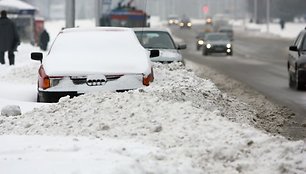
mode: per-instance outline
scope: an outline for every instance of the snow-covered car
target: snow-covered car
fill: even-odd
[[[155,57],[151,58],[151,61],[156,62],[168,63],[175,62],[183,62],[184,64],[184,60],[180,51],[182,49],[186,49],[186,44],[180,44],[176,45],[171,35],[168,31],[168,30],[163,29],[145,28],[134,28],[134,30],[138,39],[143,46],[145,48],[149,50],[155,49],[159,50],[160,54],[158,57]]]
[[[233,52],[233,47],[230,39],[226,33],[207,33],[204,38],[204,42],[202,54],[203,55],[205,56],[214,53],[225,53],[230,56],[232,56]]]
[[[39,52],[33,52],[30,59],[41,61],[42,63],[39,69],[37,102],[57,102],[61,97],[69,95],[71,97],[86,93],[92,91],[124,91],[150,85],[154,78],[153,73],[153,69],[151,65],[150,57],[159,56],[159,50],[154,50],[148,51],[142,47],[132,29],[117,27],[99,27],[95,28],[78,28],[64,29],[58,34],[47,55],[43,59],[43,54]]]

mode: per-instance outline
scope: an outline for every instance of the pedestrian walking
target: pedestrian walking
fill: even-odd
[[[283,31],[285,27],[285,21],[282,19],[280,19],[280,26]]]
[[[17,34],[17,29],[13,21],[8,18],[7,15],[7,13],[4,9],[2,12],[1,10],[0,23],[0,62],[1,64],[5,64],[5,58],[4,56],[6,51],[8,51],[8,56],[10,66],[15,64],[15,58],[14,51],[17,51],[17,48],[20,43],[20,39],[18,33]]]
[[[48,47],[48,45],[50,38],[48,32],[44,29],[40,35],[39,40],[39,47],[42,49],[40,50],[46,51]]]

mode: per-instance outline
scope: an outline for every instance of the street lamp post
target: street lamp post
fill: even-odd
[[[254,23],[257,23],[258,18],[257,20],[258,5],[258,0],[254,0]]]
[[[66,5],[65,3],[66,7],[66,28],[70,28],[75,27],[75,0],[66,0]]]
[[[267,33],[271,32],[270,31],[270,0],[267,0],[267,4],[266,7],[267,5],[266,9],[267,7],[266,15],[266,19],[267,29]]]
[[[102,4],[101,0],[95,0],[95,22],[96,26],[100,26],[100,22],[102,7],[101,8]]]

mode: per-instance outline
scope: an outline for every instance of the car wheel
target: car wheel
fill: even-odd
[[[200,46],[197,45],[196,48],[197,52],[198,51],[200,50]]]
[[[231,52],[226,54],[229,56],[232,56],[234,54]]]
[[[289,73],[289,86],[290,88],[294,88],[295,87],[295,83],[292,77],[291,73]]]
[[[305,84],[299,81],[299,78],[298,73],[299,75],[298,71],[296,71],[295,77],[295,81],[294,85],[295,83],[295,88],[296,90],[300,90],[304,89]]]

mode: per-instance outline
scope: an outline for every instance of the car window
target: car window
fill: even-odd
[[[300,33],[297,38],[295,42],[294,41],[294,46],[297,46],[299,48],[300,45],[303,37],[303,33]]]
[[[172,38],[171,37],[167,32],[158,32],[152,31],[154,32],[148,31],[137,31],[135,32],[136,34],[138,39],[143,46],[143,47],[147,48],[151,48],[170,49],[175,49],[175,45]]]
[[[303,42],[302,50],[305,51],[306,51],[306,37],[304,35],[303,39],[304,37]]]
[[[210,35],[206,35],[205,40],[215,41],[222,40],[229,40],[228,36],[224,34],[208,34]]]

